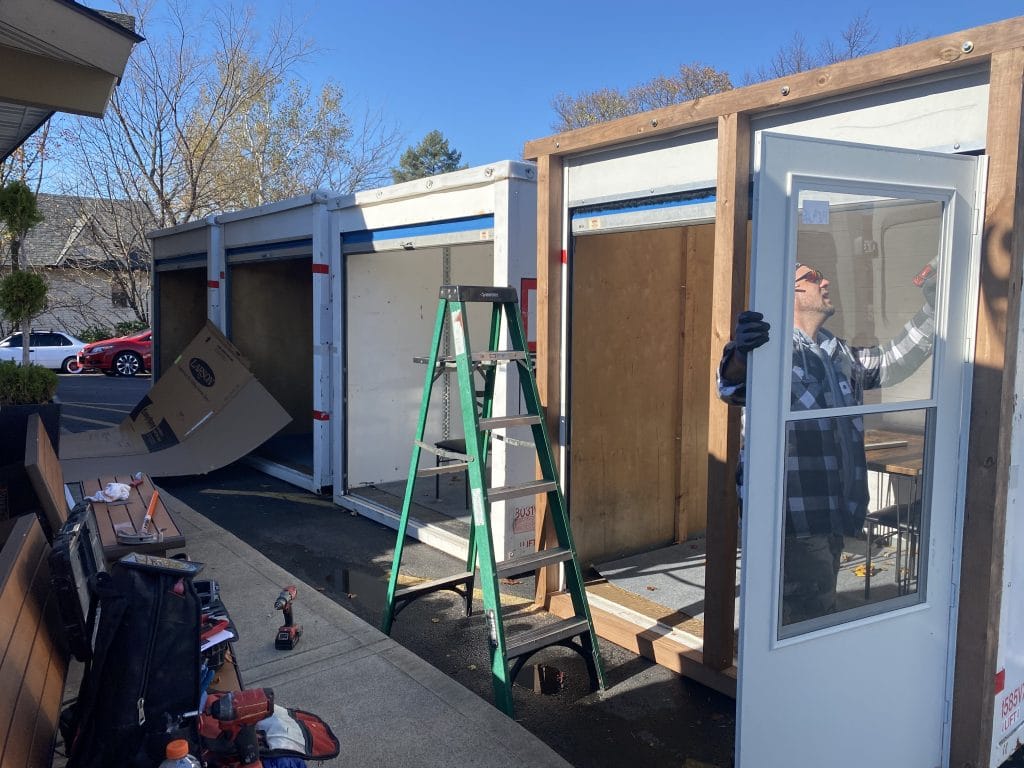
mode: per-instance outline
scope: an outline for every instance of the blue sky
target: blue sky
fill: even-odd
[[[607,86],[627,88],[661,73],[673,74],[680,64],[698,61],[728,71],[736,84],[742,84],[744,74],[768,63],[776,51],[799,30],[813,49],[825,37],[836,38],[854,17],[867,10],[880,32],[879,47],[891,47],[898,30],[913,30],[918,39],[940,35],[1024,14],[1022,0],[987,0],[968,2],[945,0],[894,0],[877,5],[815,2],[690,2],[662,0],[572,3],[555,0],[416,2],[412,0],[291,0],[287,6],[276,0],[258,0],[258,11],[267,21],[287,7],[322,51],[297,73],[315,85],[330,76],[343,87],[352,104],[379,109],[413,144],[434,128],[441,130],[470,166],[521,156],[524,142],[551,134],[555,116],[550,104],[557,92],[575,93]]]

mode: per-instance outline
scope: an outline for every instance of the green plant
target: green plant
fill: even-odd
[[[131,320],[120,322],[115,325],[114,332],[114,336],[127,336],[142,332],[149,327],[146,323],[136,320]]]
[[[73,334],[86,343],[93,343],[102,340],[114,337],[115,333],[112,329],[98,326],[88,326],[78,330]]]
[[[0,406],[11,405],[42,404],[52,400],[57,390],[58,378],[55,372],[37,365],[20,366],[12,361],[2,361],[0,365]]]
[[[86,343],[91,343],[112,338],[131,335],[144,331],[149,327],[146,323],[136,320],[130,320],[117,323],[113,328],[97,326],[90,326],[77,330],[74,335]]]
[[[20,254],[21,246],[28,231],[44,219],[38,208],[37,197],[24,181],[14,180],[0,187],[0,223],[10,237],[12,275],[4,281],[12,280],[22,269]],[[20,282],[13,283],[11,290],[13,313],[4,312],[8,319],[21,326],[24,341],[30,340],[31,318],[45,307],[46,283],[42,281],[42,297],[37,296],[38,284],[19,278]],[[27,367],[30,362],[30,347],[28,343],[22,343],[22,364]]]
[[[44,279],[38,274],[25,271],[19,271],[10,273],[0,281],[0,312],[9,319],[16,323],[39,314],[46,308],[47,285]]]

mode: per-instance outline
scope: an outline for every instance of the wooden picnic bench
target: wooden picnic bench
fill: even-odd
[[[185,547],[185,539],[149,477],[144,474],[137,483],[130,474],[101,476],[80,481],[81,498],[92,496],[112,482],[129,485],[130,493],[128,500],[111,502],[92,502],[105,556],[108,561],[115,560],[132,551],[164,556],[170,550]],[[151,501],[156,496],[152,520],[148,527],[149,532],[160,532],[159,541],[126,544],[118,541],[116,532],[121,531],[134,535],[139,533]]]
[[[48,766],[52,758],[68,664],[68,657],[55,597],[51,589],[48,562],[50,547],[39,521],[34,515],[25,515],[3,522],[0,532],[0,692],[0,766]]]
[[[87,479],[75,484],[75,500],[92,496],[112,481],[129,485],[130,493],[128,500],[107,503],[92,502],[104,553],[108,563],[132,551],[164,556],[170,550],[185,547],[185,538],[148,476],[142,475],[138,482],[129,474],[116,474]],[[50,528],[49,539],[63,524],[67,518],[69,503],[58,458],[38,416],[32,415],[29,421],[26,442],[26,468]],[[117,541],[118,530],[134,535],[138,534],[150,504],[155,495],[156,501],[148,530],[161,533],[158,541],[128,544]]]

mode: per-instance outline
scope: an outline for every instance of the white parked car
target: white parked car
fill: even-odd
[[[32,331],[30,337],[30,361],[35,364],[67,373],[77,373],[82,369],[77,361],[78,355],[85,346],[85,342],[64,332],[54,331]],[[21,363],[23,357],[22,348],[22,334],[18,332],[0,340],[0,360]]]

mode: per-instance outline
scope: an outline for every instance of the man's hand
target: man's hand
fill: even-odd
[[[937,286],[937,273],[933,271],[924,281],[921,286],[924,299],[927,305],[934,309],[935,305]]]
[[[937,283],[937,270],[938,258],[931,260],[914,278],[913,281],[915,285],[922,289],[923,296],[925,301],[928,306],[934,308],[936,295]]]
[[[736,350],[745,354],[768,342],[770,326],[759,312],[747,310],[742,312],[738,315],[733,337]]]

